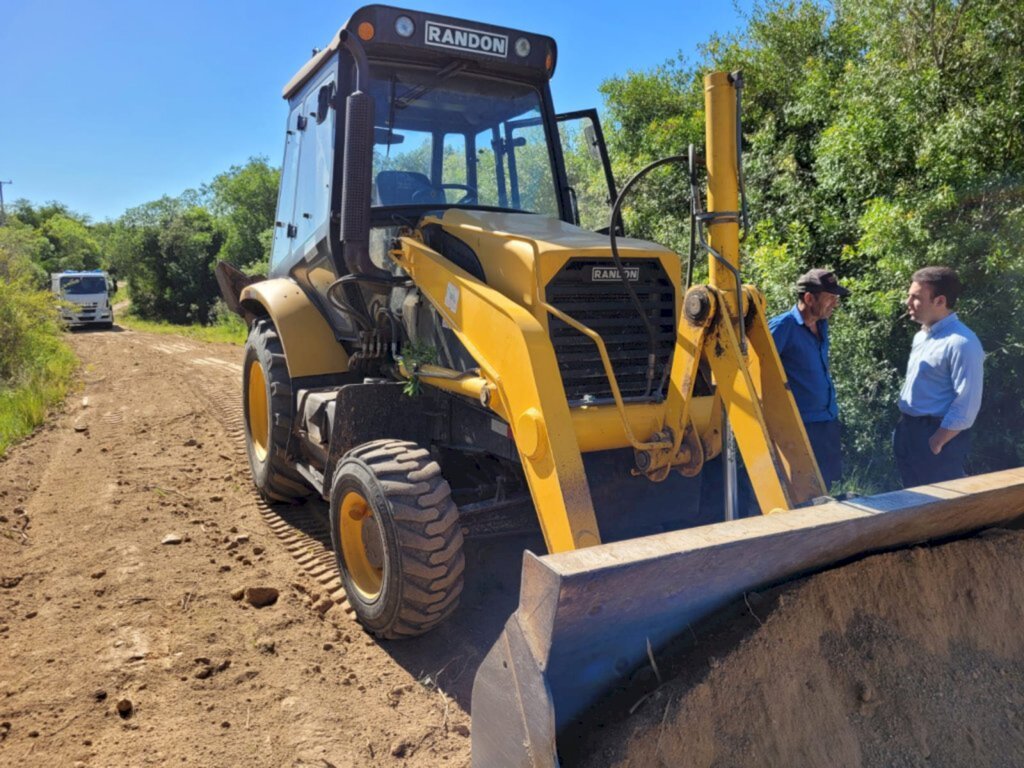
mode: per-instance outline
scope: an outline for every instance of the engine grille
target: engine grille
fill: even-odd
[[[605,342],[622,396],[626,401],[658,401],[663,399],[671,364],[676,332],[675,288],[657,259],[625,259],[624,264],[640,303],[655,331],[656,362],[651,390],[647,393],[648,334],[610,259],[571,259],[546,287],[546,300],[558,309],[599,334]],[[610,383],[605,373],[597,347],[591,340],[554,316],[549,315],[550,333],[569,405],[613,403]]]

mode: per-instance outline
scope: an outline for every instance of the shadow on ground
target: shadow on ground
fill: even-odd
[[[470,698],[477,669],[502,632],[506,622],[517,607],[524,550],[546,555],[545,543],[531,505],[526,526],[515,528],[519,533],[466,538],[465,587],[457,611],[444,623],[425,635],[405,641],[377,641],[415,680],[439,688],[465,711],[470,711]],[[586,456],[585,460],[602,541],[615,541],[716,522],[722,518],[721,483],[707,483],[673,474],[666,482],[655,483],[630,475],[630,454],[611,451]],[[327,503],[311,500],[302,509],[309,514],[299,514],[290,519],[286,511],[277,511],[292,524],[331,550]]]
[[[457,611],[440,626],[423,636],[401,641],[377,641],[412,677],[427,685],[436,686],[468,713],[473,682],[478,666],[499,636],[508,618],[517,606],[523,554],[525,548],[541,554],[547,551],[538,528],[534,534],[513,534],[483,538],[468,538],[465,545],[466,564],[465,587]],[[283,519],[330,550],[331,545],[328,521],[328,506],[324,501],[311,500],[301,507],[275,510]]]
[[[70,332],[77,334],[110,333],[118,333],[125,332],[126,329],[115,323],[112,327],[96,325],[77,326],[68,328]]]

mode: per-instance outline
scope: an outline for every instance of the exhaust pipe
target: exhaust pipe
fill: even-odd
[[[368,85],[369,65],[362,43],[345,29],[338,33],[340,42],[351,54],[356,64],[357,79],[356,90],[346,98],[346,112],[342,183],[340,229],[339,235],[344,263],[350,273],[380,277],[390,277],[390,273],[377,267],[370,259],[369,248],[373,138],[373,98],[362,89]]]

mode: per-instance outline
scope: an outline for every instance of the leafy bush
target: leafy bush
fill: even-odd
[[[1024,316],[1015,311],[1024,296],[1024,137],[1020,127],[1020,95],[1024,90],[1024,16],[1017,1],[836,0],[831,3],[770,1],[756,6],[746,28],[733,38],[708,40],[695,66],[680,60],[604,83],[617,174],[622,179],[656,157],[685,152],[688,142],[703,146],[703,75],[711,70],[744,71],[744,161],[753,227],[744,244],[744,276],[766,292],[771,313],[792,305],[794,278],[810,267],[832,267],[854,291],[832,321],[832,363],[845,429],[844,449],[850,474],[864,488],[892,487],[896,480],[889,442],[912,335],[918,329],[904,317],[903,301],[912,271],[928,264],[945,264],[958,269],[968,290],[957,312],[978,335],[988,353],[983,407],[975,428],[971,467],[976,473],[1020,465],[1024,459]],[[689,239],[685,214],[689,202],[679,183],[650,184],[625,218],[629,232],[677,247]]]
[[[23,280],[0,280],[0,456],[11,443],[29,433],[43,421],[49,409],[63,399],[70,385],[77,361],[69,347],[64,343],[55,300],[49,293],[32,288]]]

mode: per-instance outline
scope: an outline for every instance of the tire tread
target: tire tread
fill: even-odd
[[[246,438],[255,482],[261,495],[270,502],[294,503],[301,502],[311,494],[312,490],[293,466],[287,448],[293,419],[292,388],[285,355],[276,329],[268,317],[255,321],[250,331],[247,347],[251,347],[264,366],[264,372],[270,392],[270,422],[268,454],[265,479],[261,485],[258,479],[251,439],[246,420]],[[269,366],[262,362],[269,359]]]
[[[398,543],[402,597],[397,614],[387,627],[367,627],[380,638],[395,639],[421,635],[445,620],[457,607],[463,589],[465,564],[462,529],[459,523],[458,510],[451,498],[451,490],[429,450],[409,441],[384,439],[368,442],[349,451],[339,465],[339,474],[347,460],[358,460],[370,470],[380,485],[388,504]]]

